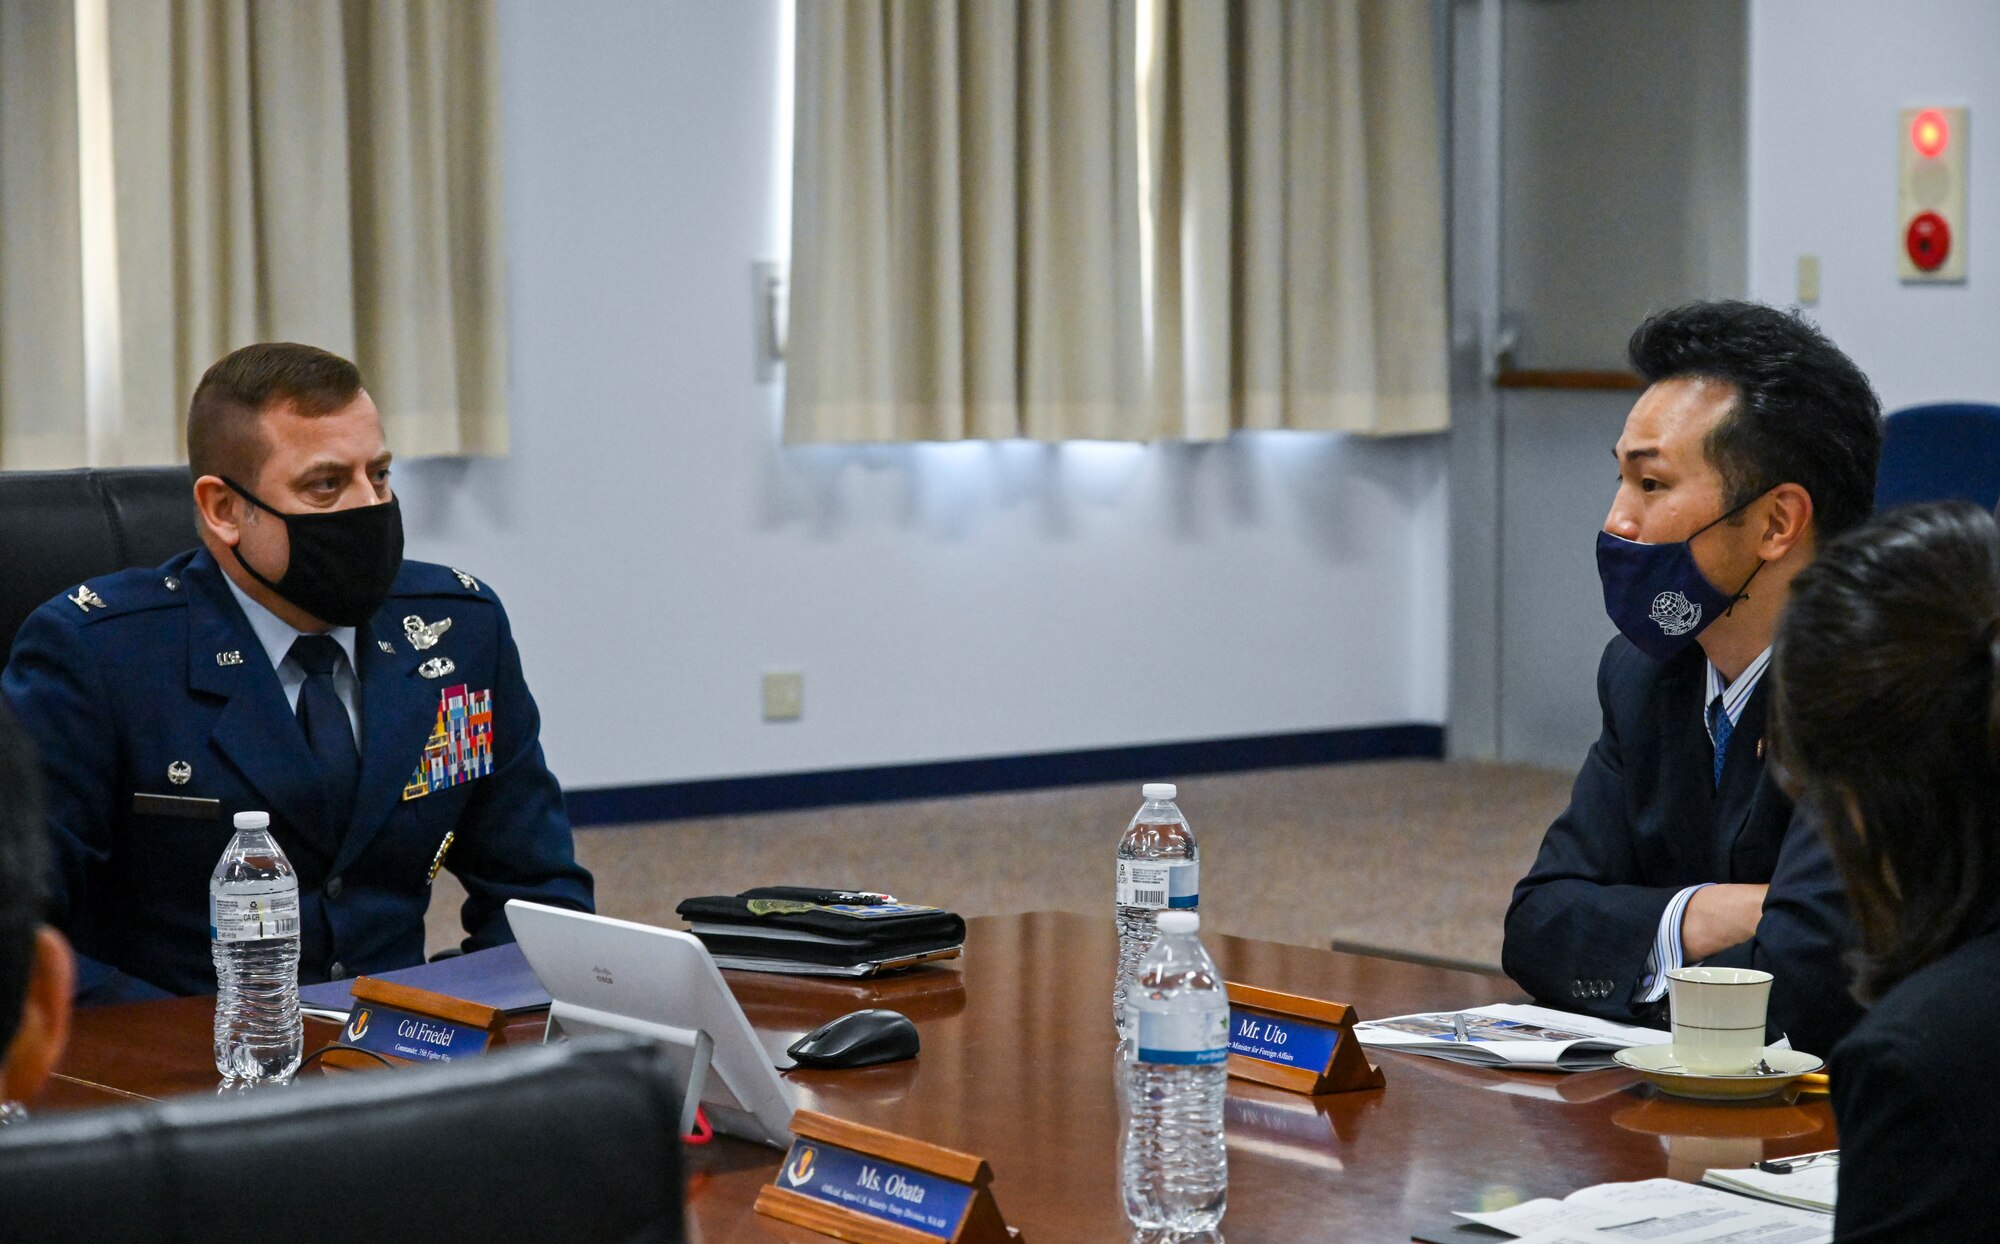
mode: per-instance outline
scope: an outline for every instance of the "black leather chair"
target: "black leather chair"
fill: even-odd
[[[270,1240],[296,1244],[458,1244],[597,1242],[604,1244],[679,1244],[684,1238],[676,1079],[661,1046],[638,1039],[593,1038],[562,1045],[503,1051],[441,1067],[354,1072],[242,1096],[189,1098],[142,1107],[39,1117],[0,1130],[0,1237],[12,1244],[89,1240],[105,1244],[210,1244],[214,1241]]]
[[[185,466],[0,473],[0,665],[3,661],[21,624],[32,611],[58,593],[71,591],[85,579],[133,566],[153,566],[198,545],[189,475]]]

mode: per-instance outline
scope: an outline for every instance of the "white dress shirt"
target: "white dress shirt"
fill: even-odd
[[[1683,966],[1685,959],[1681,933],[1682,920],[1688,901],[1695,892],[1712,882],[1684,888],[1674,896],[1663,913],[1645,974],[1640,980],[1637,1001],[1650,1003],[1663,998],[1669,989],[1666,971]],[[1706,689],[1701,708],[1703,723],[1714,743],[1714,733],[1708,710],[1718,699],[1733,728],[1739,721],[1743,709],[1769,664],[1771,649],[1767,646],[1733,682],[1726,682],[1712,661],[1706,665]]]

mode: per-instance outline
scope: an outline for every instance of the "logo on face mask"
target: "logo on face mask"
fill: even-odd
[[[1702,608],[1678,591],[1669,590],[1660,593],[1653,601],[1649,616],[1665,635],[1677,637],[1688,634],[1696,629],[1702,617]]]

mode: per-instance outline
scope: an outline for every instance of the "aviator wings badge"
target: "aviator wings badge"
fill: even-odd
[[[419,615],[408,615],[402,621],[407,640],[415,650],[422,651],[433,647],[442,635],[452,627],[452,620],[448,617],[427,625]]]

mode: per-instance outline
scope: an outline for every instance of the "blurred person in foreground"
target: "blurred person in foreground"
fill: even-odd
[[[1785,785],[1821,814],[1821,828],[1843,877],[1860,938],[1854,989],[1870,1011],[1833,1053],[1830,1074],[1841,1152],[1835,1227],[1838,1242],[1991,1239],[2000,1215],[2000,1161],[1987,1132],[2000,1112],[2000,1089],[1989,1074],[1994,1034],[2000,1024],[2000,724],[2000,541],[1992,516],[1964,503],[1898,510],[1834,543],[1798,577],[1775,647],[1777,758]]]
[[[62,935],[43,921],[48,889],[48,851],[38,764],[34,749],[4,705],[0,705],[0,1123],[21,1117],[20,1103],[32,1101],[57,1063],[67,1039],[70,1015],[73,965],[70,949]]]

